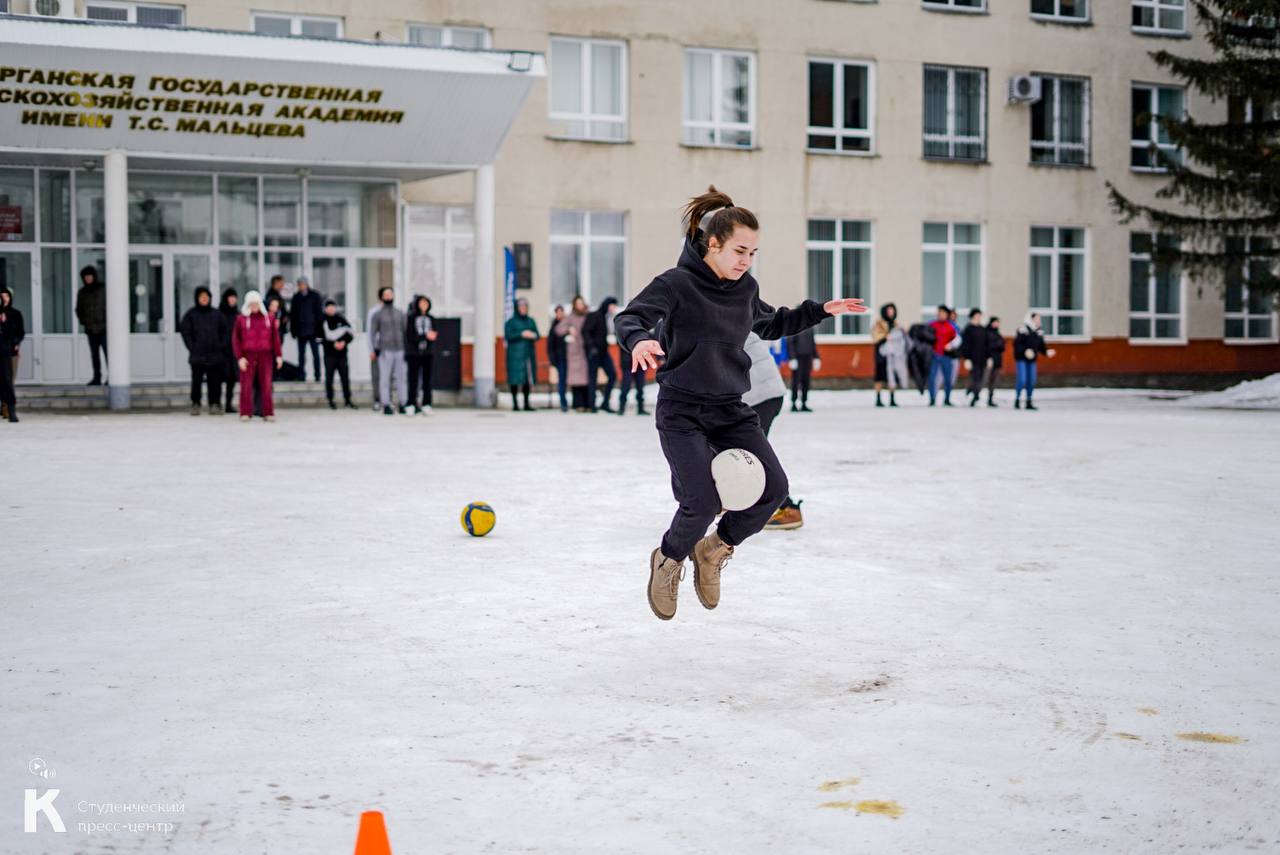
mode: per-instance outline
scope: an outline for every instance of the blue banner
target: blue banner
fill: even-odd
[[[511,247],[504,248],[505,268],[504,288],[505,292],[504,310],[505,309],[504,319],[508,320],[515,315],[515,258]]]

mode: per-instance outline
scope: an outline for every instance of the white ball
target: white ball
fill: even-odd
[[[745,510],[759,501],[765,489],[766,477],[764,467],[757,458],[746,450],[734,448],[722,451],[714,457],[711,464],[712,474],[724,508],[731,511]]]

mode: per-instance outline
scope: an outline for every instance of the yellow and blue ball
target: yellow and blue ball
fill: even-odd
[[[463,509],[461,517],[461,525],[467,533],[475,537],[483,537],[493,530],[496,523],[496,515],[492,507],[485,503],[479,502],[471,502]]]

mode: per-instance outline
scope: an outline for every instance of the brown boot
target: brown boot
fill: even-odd
[[[698,542],[695,546],[691,556],[694,567],[694,575],[695,591],[700,602],[706,609],[714,609],[718,604],[720,596],[720,572],[734,554],[734,547],[723,542],[717,533],[712,533]]]
[[[669,620],[674,616],[677,606],[678,586],[684,575],[684,562],[667,558],[658,547],[651,555],[651,572],[648,588],[648,600],[652,610],[657,617],[663,620]]]

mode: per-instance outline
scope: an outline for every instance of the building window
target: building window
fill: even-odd
[[[555,37],[551,39],[549,56],[550,118],[552,135],[576,139],[607,141],[619,141],[627,139],[626,98],[626,46],[623,42]]]
[[[184,8],[180,6],[129,3],[125,2],[108,2],[108,0],[96,0],[85,5],[86,18],[93,20],[112,21],[151,26],[184,26]]]
[[[1132,28],[1136,31],[1163,34],[1184,34],[1186,30],[1186,17],[1185,0],[1132,0]]]
[[[1040,75],[1042,90],[1041,98],[1031,106],[1031,162],[1064,165],[1085,165],[1089,163],[1090,101],[1090,81],[1086,78],[1050,76]]]
[[[342,38],[342,19],[311,16],[294,16],[254,12],[253,17],[253,29],[255,33],[277,36],[297,36],[327,38]]]
[[[487,49],[490,45],[490,32],[483,28],[409,24],[408,29],[408,42],[412,44],[433,47],[447,47],[467,49]]]
[[[755,58],[753,53],[700,49],[686,49],[684,59],[684,98],[683,141],[685,145],[735,147],[748,148],[753,146],[756,105],[755,90]]]
[[[986,70],[981,69],[926,65],[924,69],[924,156],[928,158],[974,161],[985,161],[986,117]]]
[[[552,210],[551,215],[551,305],[562,304],[568,307],[575,295],[581,295],[592,307],[606,297],[612,296],[626,302],[626,216],[621,212]]]
[[[1080,337],[1085,335],[1085,229],[1077,227],[1031,227],[1029,307],[1041,314],[1045,335],[1064,337]]]
[[[0,0],[0,14],[8,14],[10,10],[9,9],[9,0]]]
[[[869,221],[820,219],[808,221],[807,259],[808,298],[822,303],[840,298],[861,298],[870,303],[872,296],[872,225]],[[847,336],[864,336],[868,334],[868,316],[847,314],[824,320],[817,328],[818,334]]]
[[[1169,340],[1178,341],[1183,339],[1182,316],[1182,276],[1175,266],[1155,263],[1152,258],[1153,238],[1159,247],[1177,249],[1181,243],[1176,235],[1135,232],[1130,235],[1130,339],[1135,340]]]
[[[810,59],[809,64],[809,120],[807,148],[814,152],[869,153],[873,151],[873,117],[874,65],[870,63],[833,60]]]
[[[926,9],[971,12],[981,12],[986,10],[986,0],[923,0],[923,7]]]
[[[1165,120],[1182,120],[1184,113],[1183,103],[1184,89],[1176,87],[1135,84],[1132,88],[1131,168],[1136,171],[1166,171],[1166,162],[1181,163],[1181,154],[1178,148],[1170,139],[1164,125]]]
[[[926,222],[923,226],[922,249],[922,315],[926,321],[934,319],[937,305],[946,305],[957,310],[960,325],[966,324],[969,310],[981,306],[983,289],[982,284],[982,242],[981,225],[974,223],[956,223]]]
[[[1031,0],[1031,15],[1036,18],[1059,21],[1069,23],[1078,23],[1087,22],[1089,18],[1088,0]]]
[[[1226,278],[1224,338],[1230,341],[1245,342],[1274,342],[1278,339],[1275,297],[1267,294],[1265,290],[1251,287],[1266,280],[1275,262],[1267,258],[1249,257],[1239,267],[1229,272]],[[1226,246],[1229,252],[1265,255],[1273,250],[1273,240],[1267,237],[1253,236],[1247,239],[1239,237],[1228,238]]]
[[[469,206],[415,205],[406,206],[406,243],[409,292],[428,296],[432,301],[432,312],[437,316],[459,317],[462,321],[462,336],[469,338],[474,337],[475,250],[473,209]]]

